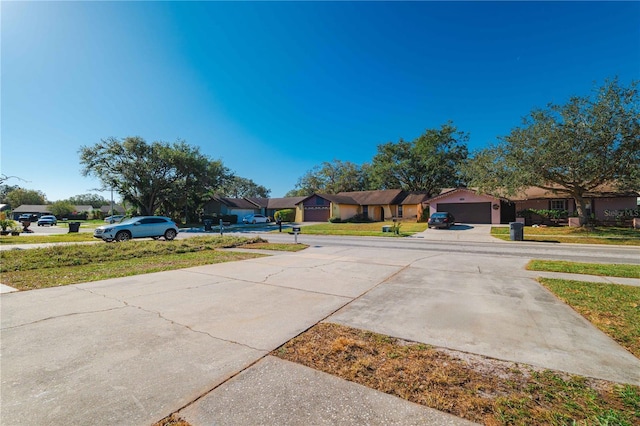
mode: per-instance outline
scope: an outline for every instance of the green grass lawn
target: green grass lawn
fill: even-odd
[[[28,244],[49,243],[74,242],[101,241],[93,237],[93,233],[88,233],[80,232],[78,233],[69,233],[45,235],[23,234],[19,236],[0,236],[0,244],[4,245],[17,244]]]
[[[221,248],[242,247],[268,249],[272,248],[267,242],[259,238],[244,238],[225,236],[203,236],[171,241],[130,241],[123,243],[106,243],[90,245],[63,245],[25,250],[5,250],[0,252],[0,279],[2,283],[21,290],[25,290],[66,285],[112,278],[185,268],[195,266],[239,260],[262,256],[262,254],[217,250]],[[273,248],[277,250],[285,250],[284,244],[276,244]],[[298,250],[307,246],[295,245],[291,250]]]
[[[536,271],[544,271],[557,272],[603,276],[633,278],[640,278],[640,265],[624,264],[607,264],[585,263],[561,261],[541,260],[532,260],[526,265],[526,269]]]
[[[390,232],[382,232],[382,226],[392,226],[393,222],[389,221],[387,222],[359,223],[330,223],[305,226],[301,228],[301,234],[322,235],[335,235],[358,236],[364,236],[405,237],[426,230],[427,223],[405,222],[400,222],[400,232],[398,236]]]
[[[640,230],[635,230],[630,228],[610,227],[583,228],[571,227],[524,227],[524,241],[530,241],[564,243],[600,244],[621,245],[640,245]],[[491,231],[491,235],[495,237],[506,241],[510,241],[510,231],[508,227],[492,227]]]
[[[562,300],[636,356],[640,358],[640,287],[611,284],[593,283],[569,280],[540,278],[539,281]],[[640,416],[640,404],[638,407]]]

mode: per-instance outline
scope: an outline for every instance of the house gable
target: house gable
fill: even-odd
[[[304,221],[321,222],[327,222],[331,215],[332,200],[331,202],[326,195],[315,194],[314,195],[304,198],[298,205],[302,212],[302,217]]]

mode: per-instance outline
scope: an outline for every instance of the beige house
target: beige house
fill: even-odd
[[[358,215],[365,216],[372,220],[377,221],[391,220],[392,218],[401,219],[418,219],[423,211],[423,203],[428,197],[427,192],[408,192],[400,190],[379,190],[373,191],[342,192],[337,194],[314,194],[301,200],[296,206],[296,222],[325,222],[332,218],[346,220]]]

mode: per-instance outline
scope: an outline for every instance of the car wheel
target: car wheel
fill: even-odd
[[[120,231],[116,234],[115,239],[115,240],[120,242],[127,241],[131,239],[131,234],[127,231]]]
[[[174,239],[175,238],[177,234],[175,230],[173,229],[168,229],[164,234],[164,236],[165,240],[169,241]]]

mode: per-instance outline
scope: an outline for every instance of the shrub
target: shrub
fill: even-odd
[[[424,209],[423,209],[420,216],[418,220],[419,223],[428,222],[430,216],[429,213],[430,209],[428,208]]]
[[[67,217],[74,213],[75,207],[74,205],[66,201],[57,201],[51,205],[51,214],[57,217]]]
[[[295,210],[293,209],[284,209],[275,212],[274,217],[276,221],[287,222],[291,222],[295,221]]]
[[[17,223],[14,221],[13,220],[4,218],[5,219],[0,219],[0,227],[2,230],[3,231],[7,231],[7,228],[11,230],[12,229],[16,227],[17,227]]]
[[[353,223],[368,223],[373,222],[367,215],[360,213],[359,213],[344,221],[346,222]]]
[[[329,217],[329,222],[332,223],[340,223],[342,222],[341,218],[337,217],[331,217],[330,219]]]

